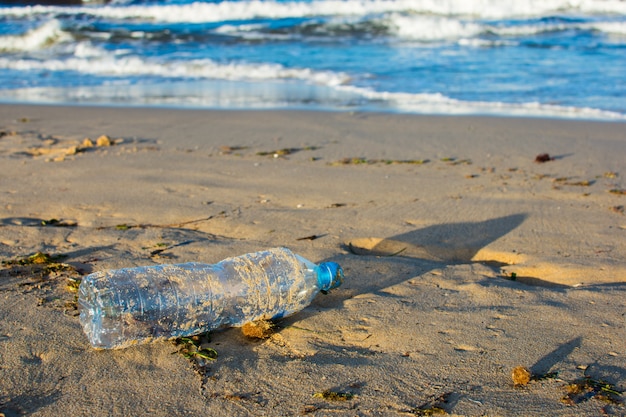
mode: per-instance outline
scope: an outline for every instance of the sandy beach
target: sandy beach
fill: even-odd
[[[626,125],[622,123],[519,118],[459,117],[283,111],[210,111],[126,108],[0,105],[0,415],[6,416],[263,416],[402,416],[438,414],[472,416],[625,416],[626,358]],[[345,284],[327,295],[319,295],[307,310],[276,323],[275,332],[266,339],[250,339],[237,328],[211,333],[201,344],[217,352],[217,359],[187,358],[174,342],[161,342],[112,351],[92,349],[79,325],[75,288],[81,277],[92,272],[114,268],[194,261],[213,263],[223,258],[283,245],[313,261],[336,261],[346,272]],[[528,370],[528,378],[514,381],[511,374],[517,366]]]

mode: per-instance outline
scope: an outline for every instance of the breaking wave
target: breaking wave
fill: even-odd
[[[497,19],[581,12],[589,14],[599,13],[626,14],[626,2],[618,0],[522,0],[507,2],[498,0],[329,0],[286,2],[267,0],[251,0],[247,1],[198,2],[188,4],[136,5],[112,5],[100,7],[83,7],[31,6],[0,8],[0,15],[27,16],[36,14],[53,15],[79,14],[114,19],[139,19],[163,22],[183,22],[187,23],[235,21],[266,18],[271,19],[308,17],[315,16],[363,16],[382,13],[401,12],[412,14],[426,14],[444,16],[461,16],[488,19]]]

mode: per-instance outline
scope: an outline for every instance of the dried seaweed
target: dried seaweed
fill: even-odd
[[[560,401],[567,405],[575,405],[587,400],[594,399],[609,403],[610,404],[622,404],[622,391],[619,390],[611,384],[604,381],[596,380],[590,377],[586,376],[567,385],[566,388],[567,394]]]
[[[214,349],[204,345],[210,341],[209,333],[189,337],[182,337],[174,340],[175,345],[179,346],[179,350],[173,353],[179,353],[188,359],[191,359],[197,361],[198,365],[202,365],[198,361],[206,360],[211,361],[217,359],[218,355],[217,351]]]
[[[448,160],[448,165],[453,165],[451,166],[460,165],[472,165],[472,161],[469,159],[465,159],[457,160],[453,159],[449,161]]]
[[[188,225],[205,221],[211,220],[214,216],[203,217],[203,218],[186,221],[178,223],[168,224],[137,224],[127,224],[125,223],[116,225],[112,227],[118,230],[126,230],[138,228],[140,229],[155,228],[181,228]],[[97,230],[101,230],[111,228],[107,226],[102,226],[97,228]]]
[[[427,159],[414,159],[404,160],[382,159],[369,159],[362,157],[348,157],[340,160],[329,163],[329,165],[333,166],[348,165],[363,165],[384,164],[388,165],[397,164],[422,165],[431,162]]]
[[[74,266],[60,262],[67,257],[64,255],[52,255],[38,251],[37,253],[23,258],[12,260],[2,261],[2,265],[9,268],[7,272],[10,276],[24,277],[28,279],[19,283],[19,287],[34,288],[41,288],[42,285],[48,285],[52,284],[51,276],[54,277],[65,276],[69,280],[67,290],[75,294],[80,284],[80,274]]]
[[[573,186],[590,186],[594,184],[596,182],[592,180],[581,180],[583,181],[569,182],[564,183],[564,185]]]
[[[47,220],[41,220],[41,224],[42,226],[55,227],[76,227],[77,223],[74,221],[65,220],[61,220],[54,218]]]
[[[331,389],[316,393],[313,395],[315,398],[319,398],[323,399],[327,401],[348,401],[354,399],[354,394],[347,392],[335,391]]]
[[[256,153],[256,155],[261,156],[271,156],[275,158],[282,157],[296,153],[302,151],[310,151],[319,149],[318,147],[312,146],[308,146],[303,148],[285,148],[276,150],[268,151],[261,151]]]
[[[297,241],[301,241],[308,240],[310,241],[318,239],[327,235],[325,234],[321,235],[311,235],[303,237],[297,238],[296,239]]]
[[[76,272],[76,269],[70,265],[59,262],[67,257],[64,255],[51,255],[47,253],[37,252],[35,254],[22,258],[14,260],[2,261],[2,265],[13,267],[31,267],[31,272],[39,272],[44,275],[48,275],[52,273],[65,271]]]
[[[423,416],[442,415],[449,414],[446,410],[446,406],[449,406],[449,400],[453,393],[452,392],[448,392],[439,396],[433,400],[429,401],[425,403],[420,406],[414,408],[411,412],[418,416]]]
[[[0,133],[0,138],[4,137],[5,136],[13,136],[17,135],[17,132],[13,131],[1,130]]]
[[[329,164],[334,166],[341,165],[355,165],[370,164],[375,163],[375,160],[369,160],[365,158],[355,157],[351,157],[353,158],[344,158],[340,160],[332,162]]]
[[[15,260],[5,261],[1,262],[5,265],[18,265],[25,266],[23,265],[44,264],[48,264],[54,262],[54,260],[52,256],[46,253],[40,252],[36,252],[36,253],[27,257]],[[55,258],[57,259],[61,259],[63,258],[57,255]]]
[[[74,293],[78,293],[79,288],[82,281],[82,278],[78,277],[68,277],[68,281],[66,287],[68,291]]]
[[[222,145],[224,146],[220,146],[220,153],[227,155],[231,154],[234,152],[247,149],[249,148],[246,146],[238,146]]]
[[[66,313],[71,312],[76,316],[78,308],[78,290],[82,278],[80,273],[74,266],[60,262],[66,255],[52,255],[37,251],[35,254],[22,258],[2,262],[2,266],[7,268],[2,271],[2,275],[17,278],[17,287],[24,293],[34,292],[39,295],[37,306],[48,306],[61,309]],[[63,277],[67,279],[65,290],[73,295],[71,300],[64,299],[65,297],[53,290],[64,281],[58,279]]]

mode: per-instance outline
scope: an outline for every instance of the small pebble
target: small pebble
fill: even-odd
[[[536,155],[535,162],[539,163],[543,163],[554,160],[549,154],[545,153]]]
[[[101,135],[96,141],[96,145],[99,147],[107,147],[112,145],[111,141],[109,137],[105,135]]]
[[[243,335],[249,338],[258,339],[266,339],[270,337],[274,332],[274,324],[267,320],[257,320],[259,321],[248,322],[242,326],[242,331]]]
[[[525,367],[521,366],[518,366],[513,369],[512,373],[512,377],[514,386],[526,386],[530,382],[531,374],[529,370]]]

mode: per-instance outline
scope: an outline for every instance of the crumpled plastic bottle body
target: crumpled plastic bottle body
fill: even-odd
[[[319,282],[325,273],[319,266],[282,247],[226,259],[214,265],[195,263],[131,268],[98,272],[85,277],[79,289],[80,319],[83,329],[93,346],[97,348],[121,348],[154,340],[188,336],[227,326],[240,326],[250,321],[288,316],[306,307],[326,284]]]

